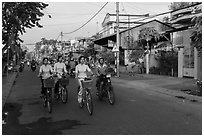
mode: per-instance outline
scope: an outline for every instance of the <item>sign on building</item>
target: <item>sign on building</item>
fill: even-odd
[[[112,50],[112,52],[118,52],[120,50],[117,48],[117,44],[116,46],[115,44]]]
[[[108,47],[114,47],[114,42],[110,40],[108,40]]]

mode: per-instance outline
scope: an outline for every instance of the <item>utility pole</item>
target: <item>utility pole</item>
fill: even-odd
[[[96,22],[97,24],[97,32],[95,33],[98,33],[98,22]]]
[[[116,39],[117,45],[116,44],[117,48],[118,51],[116,53],[116,58],[117,56],[116,62],[117,70],[116,68],[117,73],[117,77],[119,77],[119,46],[120,42],[119,33],[119,2],[116,2],[116,21],[117,35],[117,41]]]
[[[63,33],[62,31],[60,35],[61,37],[61,53],[63,50],[63,42],[62,44],[63,37]],[[64,52],[63,53],[64,55]]]
[[[130,29],[129,31],[130,27],[130,16],[128,16],[128,47],[130,47]]]

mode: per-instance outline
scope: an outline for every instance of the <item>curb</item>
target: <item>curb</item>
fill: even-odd
[[[8,79],[6,83],[7,84],[2,85],[2,109],[3,109],[7,99],[9,95],[15,81],[18,75],[18,72],[13,72],[13,74],[11,74],[11,75]]]

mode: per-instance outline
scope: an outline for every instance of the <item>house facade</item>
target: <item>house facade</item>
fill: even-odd
[[[194,17],[202,16],[202,5],[201,3],[199,4],[195,4],[194,6],[190,6],[182,9],[172,11],[171,14],[171,22],[172,26],[176,28],[172,33],[173,34],[173,38],[172,40],[175,47],[178,47],[179,50],[178,55],[178,77],[191,77],[197,79],[202,79],[202,58],[200,54],[199,56],[197,49],[192,46],[192,43],[191,38],[193,30],[192,31],[192,26],[194,25],[191,20]]]

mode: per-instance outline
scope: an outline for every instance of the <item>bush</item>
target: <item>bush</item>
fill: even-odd
[[[159,70],[154,70],[160,72],[161,75],[171,75],[172,69],[173,68],[175,74],[174,74],[175,76],[178,71],[178,55],[177,51],[159,51],[159,55],[158,53],[157,59],[159,62]],[[151,68],[154,69],[150,71],[152,71],[155,69]]]

